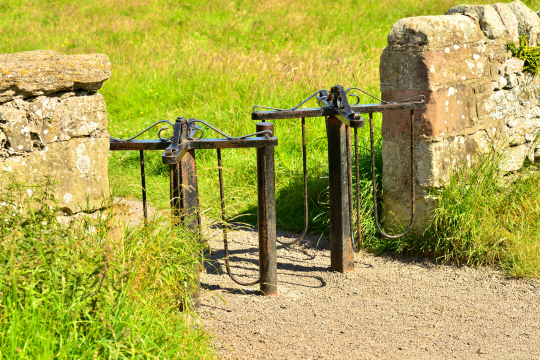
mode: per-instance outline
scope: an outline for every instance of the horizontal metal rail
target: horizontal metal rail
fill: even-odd
[[[319,108],[308,108],[285,111],[264,111],[252,112],[252,120],[266,120],[287,119],[298,118],[321,117],[336,116],[336,111],[331,107],[321,107]],[[421,109],[425,108],[425,102],[402,102],[404,103],[376,104],[372,104],[353,106],[350,107],[354,113],[363,114],[402,110]]]
[[[278,146],[278,139],[275,137],[270,138],[260,137],[253,137],[253,138],[237,140],[231,140],[220,138],[207,138],[199,140],[193,140],[186,144],[184,150],[187,151],[191,150],[210,149],[241,148],[273,147]],[[165,150],[171,145],[171,141],[153,140],[134,140],[130,141],[110,141],[110,151],[129,150]]]

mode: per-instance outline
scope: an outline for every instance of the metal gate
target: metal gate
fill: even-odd
[[[256,124],[256,132],[240,137],[233,137],[228,135],[202,120],[180,117],[173,123],[167,120],[161,120],[131,138],[123,140],[110,138],[110,151],[131,150],[140,152],[141,178],[144,218],[147,219],[147,208],[144,160],[144,150],[164,150],[161,161],[169,166],[170,188],[170,203],[176,224],[182,224],[200,235],[201,226],[195,154],[195,150],[216,149],[219,181],[226,270],[231,279],[241,285],[259,284],[262,295],[277,295],[277,265],[276,242],[286,245],[297,243],[306,235],[308,228],[307,177],[305,125],[307,118],[325,118],[328,143],[328,169],[329,175],[331,271],[347,272],[354,270],[354,254],[359,252],[361,245],[361,233],[359,211],[354,221],[351,128],[354,132],[354,137],[356,204],[359,196],[358,135],[356,130],[366,124],[361,114],[369,114],[373,197],[375,223],[380,234],[385,237],[395,239],[406,235],[413,228],[415,212],[414,148],[413,138],[414,110],[426,108],[423,96],[408,98],[393,102],[386,102],[355,87],[345,89],[339,84],[328,90],[319,90],[293,108],[285,109],[262,106],[253,106],[252,119],[263,121]],[[224,196],[221,149],[256,148],[257,158],[259,256],[259,278],[252,282],[242,282],[232,274],[229,262],[228,244]],[[388,235],[381,228],[378,217],[376,178],[374,160],[373,113],[410,110],[411,146],[411,221],[406,231],[397,235]],[[279,143],[274,134],[274,125],[267,120],[300,118],[302,123],[303,178],[304,186],[304,230],[298,238],[289,243],[276,239],[276,229],[274,148]],[[173,131],[173,137],[163,138],[161,133],[168,128],[159,129],[157,140],[136,140],[142,134],[160,124],[168,124]],[[359,96],[352,94],[352,90],[360,91],[380,101],[376,104],[359,104]],[[204,138],[204,132],[199,123],[220,134],[223,138]],[[317,100],[318,108],[299,108],[313,97]],[[350,104],[347,97],[357,97],[357,103]],[[356,221],[356,236],[354,229]]]

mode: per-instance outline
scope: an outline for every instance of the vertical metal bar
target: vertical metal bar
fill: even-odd
[[[359,253],[360,247],[361,230],[359,221],[360,217],[359,207],[360,203],[359,199],[358,166],[358,143],[357,128],[354,129],[355,139],[355,164],[356,174],[355,172],[356,180],[356,193],[357,215],[356,220],[358,243],[356,243],[356,238],[354,234],[354,212],[353,189],[352,184],[353,180],[352,171],[352,158],[351,131],[350,127],[347,127],[347,131],[346,146],[347,150],[348,182],[348,200],[349,206],[350,228],[351,234],[350,234],[352,249],[355,253]]]
[[[169,165],[170,187],[170,202],[171,210],[173,225],[177,225],[179,221],[179,198],[178,194],[179,190],[178,171],[178,163]]]
[[[302,238],[307,233],[309,220],[308,206],[307,171],[307,156],[306,152],[307,144],[306,137],[305,118],[302,118],[301,124],[302,126],[302,144],[303,166],[303,180],[304,190],[303,188],[304,196],[304,230],[301,236]]]
[[[218,148],[217,150],[218,170],[219,184],[220,192],[221,212],[223,237],[225,252],[226,260],[228,263],[228,237],[227,239],[228,226],[226,216],[225,204],[224,193],[224,188],[222,170],[222,164],[221,149]],[[230,276],[230,271],[228,271],[228,272]]]
[[[276,240],[275,188],[274,147],[257,148],[257,168],[258,190],[258,222],[259,244],[259,269],[261,280],[260,290],[263,295],[277,295],[277,263]],[[271,130],[273,135],[273,123],[264,122],[256,124],[256,131]]]
[[[357,235],[357,239],[358,239],[356,252],[358,253],[362,244],[361,222],[360,218],[361,214],[360,200],[359,177],[359,160],[358,139],[358,135],[357,128],[354,128],[355,146],[355,171],[356,197],[357,215],[356,219]]]
[[[331,270],[343,273],[345,272],[354,271],[354,253],[352,247],[349,201],[349,172],[350,170],[347,144],[351,144],[348,138],[351,132],[347,130],[347,126],[338,119],[332,116],[328,118],[326,124],[327,128],[329,175],[330,228]]]
[[[146,187],[145,176],[144,155],[144,151],[140,149],[140,157],[141,177],[142,192],[143,210],[144,221],[146,225],[147,223],[148,216],[147,213],[147,206]]]

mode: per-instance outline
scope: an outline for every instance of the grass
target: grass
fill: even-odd
[[[0,0],[0,9],[4,15],[0,20],[0,52],[12,52],[48,48],[65,53],[105,53],[110,57],[113,69],[111,77],[100,91],[107,101],[110,134],[119,138],[127,137],[163,118],[173,120],[178,116],[201,118],[232,135],[251,133],[255,127],[250,118],[251,107],[256,104],[283,107],[293,106],[315,91],[339,83],[346,86],[358,86],[379,96],[378,61],[391,27],[399,19],[411,16],[442,14],[452,6],[462,3],[493,3],[497,1],[428,0],[424,1],[371,0],[315,1],[284,0],[256,1],[91,0],[83,2],[71,0]],[[503,264],[509,273],[518,276],[539,276],[533,270],[517,271],[518,263],[534,257],[534,252],[520,254],[516,247],[496,242],[509,256],[490,255],[480,250],[470,257],[462,252],[476,246],[465,233],[442,230],[449,224],[458,229],[462,220],[474,215],[474,225],[484,231],[486,239],[495,236],[487,230],[500,214],[476,212],[456,205],[461,201],[475,201],[478,207],[484,199],[462,195],[462,179],[450,182],[447,192],[439,194],[449,213],[441,213],[435,229],[442,235],[428,240],[409,238],[389,243],[375,234],[370,204],[368,128],[359,132],[360,141],[362,198],[359,208],[363,214],[365,249],[376,252],[412,253],[417,252],[448,260],[477,264],[486,263]],[[276,149],[277,222],[279,227],[300,231],[303,226],[300,121],[278,121],[276,131],[280,144]],[[256,212],[255,152],[251,150],[223,151],[228,214],[253,223]],[[327,148],[323,119],[309,119],[307,127],[310,216],[311,232],[325,232],[328,226],[327,177]],[[116,152],[109,156],[110,177],[121,195],[140,197],[138,153]],[[202,211],[211,217],[219,216],[219,204],[215,152],[201,150],[197,155]],[[167,207],[168,181],[166,168],[161,162],[160,153],[148,153],[146,161],[149,199],[155,206]],[[523,229],[496,227],[497,239],[509,232],[514,237],[536,244],[530,212],[527,217],[509,217],[506,222],[518,224],[526,220]],[[539,197],[531,190],[533,180],[520,179],[509,193],[530,194],[532,202]],[[489,199],[491,205],[508,200],[507,208],[527,209],[518,197],[508,198],[504,192]],[[380,129],[381,118],[376,116],[376,161],[379,174],[382,168]],[[470,246],[457,246],[453,239],[461,236],[460,240]],[[373,99],[362,97],[362,102],[369,103]],[[155,138],[157,134],[151,133],[146,137]]]
[[[146,227],[127,228],[115,236],[112,212],[98,214],[96,218],[88,217],[72,221],[68,226],[59,224],[51,193],[52,180],[46,178],[36,184],[26,184],[5,173],[0,180],[8,187],[0,195],[0,242],[3,250],[0,254],[0,359],[74,359],[170,359],[175,358],[198,359],[213,357],[209,338],[191,315],[190,301],[195,283],[194,270],[198,265],[199,243],[181,230],[172,230],[164,220],[155,219]]]
[[[540,273],[540,198],[538,191],[540,184],[540,170],[538,165],[529,164],[520,173],[504,176],[499,169],[503,161],[502,152],[494,152],[476,158],[470,167],[465,164],[459,165],[450,174],[443,188],[431,191],[437,197],[439,206],[434,213],[434,220],[422,236],[409,235],[397,240],[388,240],[369,236],[364,243],[365,248],[375,253],[387,252],[399,254],[418,254],[433,258],[442,263],[466,264],[471,266],[490,265],[497,265],[511,277],[538,277]]]

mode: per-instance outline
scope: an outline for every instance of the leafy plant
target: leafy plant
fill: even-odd
[[[519,37],[519,45],[517,45],[513,42],[509,42],[507,45],[513,56],[520,59],[524,60],[524,66],[523,70],[531,73],[536,76],[540,70],[540,48],[537,46],[529,46],[528,41],[528,35],[524,35]]]

